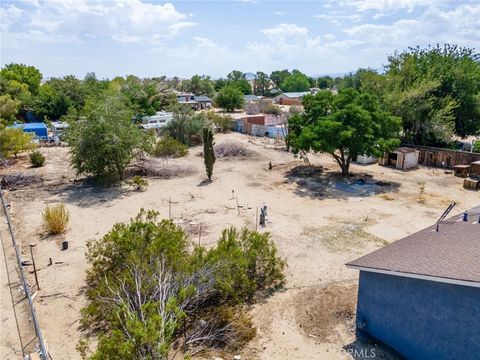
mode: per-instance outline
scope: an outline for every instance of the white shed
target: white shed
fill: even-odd
[[[401,170],[406,170],[414,168],[418,166],[419,151],[412,148],[402,147],[390,153],[386,153],[384,157],[381,159],[380,164],[383,165],[390,165],[395,167]]]

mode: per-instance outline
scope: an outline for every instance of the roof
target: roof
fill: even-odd
[[[244,95],[244,100],[247,101],[257,101],[261,99],[258,96],[254,95]]]
[[[412,148],[406,147],[401,147],[395,150],[396,153],[409,153],[420,152],[417,150]]]
[[[480,286],[480,224],[478,223],[480,214],[480,206],[470,210],[467,222],[463,221],[463,214],[456,215],[440,223],[438,233],[435,224],[429,227],[346,264],[349,267],[358,268],[365,271],[384,272],[402,276],[426,278],[430,280],[457,283],[461,282],[462,285]]]
[[[15,124],[14,127],[18,128],[22,128],[25,130],[44,129],[46,129],[47,128],[45,123],[41,122],[43,123],[23,123]]]
[[[195,101],[200,102],[211,102],[211,98],[210,98],[206,96],[195,96],[194,99]]]
[[[309,91],[305,92],[286,92],[279,94],[279,96],[283,95],[290,98],[299,98],[312,93]]]

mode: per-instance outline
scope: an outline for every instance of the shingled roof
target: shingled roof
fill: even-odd
[[[452,217],[440,223],[438,233],[435,224],[429,227],[346,264],[349,267],[367,271],[387,273],[395,275],[420,278],[451,283],[458,283],[463,285],[480,286],[480,225],[479,221],[480,211],[480,206],[469,211],[468,221],[463,221],[463,213]]]

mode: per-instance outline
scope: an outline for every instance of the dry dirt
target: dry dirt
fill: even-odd
[[[187,157],[156,163],[158,168],[181,169],[181,177],[167,176],[148,177],[149,187],[145,192],[133,192],[126,186],[104,189],[76,181],[74,172],[68,166],[68,148],[41,148],[47,159],[46,167],[36,169],[29,168],[27,158],[23,157],[2,173],[36,174],[43,178],[43,184],[4,192],[12,206],[11,213],[17,237],[23,244],[24,256],[28,258],[28,244],[36,242],[35,257],[41,289],[35,300],[38,316],[53,359],[80,359],[74,347],[82,335],[79,326],[80,310],[85,303],[83,290],[86,266],[85,253],[85,240],[100,237],[110,230],[115,223],[129,221],[141,208],[158,210],[162,217],[169,217],[169,207],[176,223],[186,227],[193,241],[209,246],[216,242],[222,229],[231,226],[256,228],[256,208],[265,203],[268,207],[268,225],[258,231],[268,231],[288,265],[286,272],[286,288],[252,307],[251,311],[258,334],[242,351],[242,359],[352,359],[347,350],[356,346],[353,330],[353,320],[357,272],[343,266],[346,262],[434,223],[450,201],[457,201],[457,212],[479,205],[478,194],[462,189],[462,180],[437,169],[421,168],[407,172],[376,165],[351,165],[354,176],[346,182],[335,174],[337,167],[328,155],[313,155],[309,158],[315,168],[305,168],[304,163],[284,151],[266,147],[262,139],[253,139],[241,134],[216,135],[216,144],[229,140],[239,141],[249,148],[255,156],[238,159],[216,159],[213,182],[206,182],[200,147],[191,149]],[[47,237],[42,228],[41,213],[46,204],[64,202],[72,215],[68,232],[60,237]],[[2,342],[8,341],[10,348],[17,340],[14,330],[6,334],[2,331]],[[334,315],[322,314],[315,304],[328,304]],[[8,301],[5,283],[2,277],[2,313]],[[420,183],[425,183],[424,202],[418,201]],[[61,240],[69,241],[69,250],[61,251]],[[312,317],[298,316],[306,311],[312,312]],[[10,359],[9,354],[0,354],[1,359]],[[48,266],[51,257],[54,265]]]

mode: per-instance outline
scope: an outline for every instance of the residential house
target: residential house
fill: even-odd
[[[407,359],[438,360],[456,359],[469,360],[479,359],[480,349],[480,206],[436,224],[346,264],[348,268],[360,270],[358,293],[356,324],[357,336],[362,339],[371,339],[385,344]]]
[[[177,95],[177,100],[180,104],[189,106],[194,110],[200,110],[207,109],[211,108],[212,104],[212,99],[206,96],[197,96],[192,93],[180,93],[178,94]]]
[[[302,100],[304,96],[312,93],[309,91],[305,92],[292,92],[280,93],[279,95],[275,96],[275,100],[277,104],[282,105],[302,106]]]

